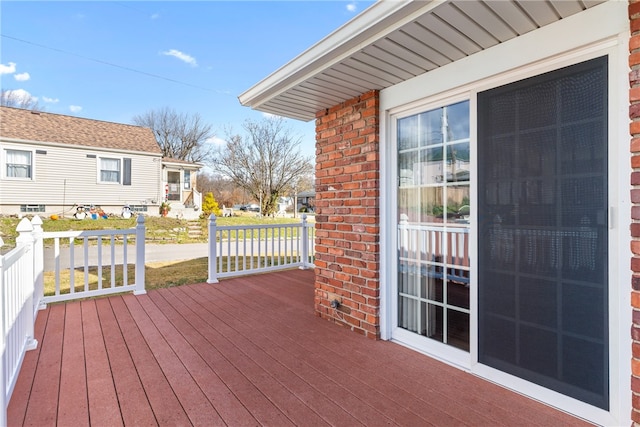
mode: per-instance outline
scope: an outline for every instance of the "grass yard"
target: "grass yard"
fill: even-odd
[[[145,264],[146,289],[166,288],[180,285],[206,282],[208,276],[207,265],[207,257],[175,262],[153,262]],[[44,296],[55,294],[55,272],[44,272]],[[88,272],[88,285],[90,290],[98,289],[99,276],[97,267],[89,267]],[[69,292],[70,284],[70,273],[68,269],[62,271],[59,278],[61,293],[65,294]],[[76,291],[84,290],[85,273],[83,268],[74,270],[74,283]],[[102,267],[102,274],[103,288],[111,287],[111,267]],[[116,286],[123,286],[123,269],[121,265],[115,267],[114,280]],[[135,267],[132,263],[127,270],[128,282],[134,282],[135,272]]]
[[[204,283],[208,277],[208,259],[204,257],[195,259],[173,262],[156,262],[146,263],[145,268],[146,290],[165,288],[187,284]],[[233,263],[227,266],[227,259],[223,258],[223,272],[242,270],[245,262],[248,267],[252,261],[256,266],[259,260],[262,266],[278,265],[280,261],[278,256],[273,259],[269,256],[260,260],[256,257],[244,259],[240,258],[238,267]],[[44,272],[44,296],[55,294],[55,277],[54,272]],[[89,290],[98,289],[99,279],[98,267],[89,267],[88,272],[88,284]],[[85,273],[83,268],[74,270],[74,289],[79,292],[84,290]],[[71,281],[69,270],[63,270],[60,275],[60,286],[62,295],[68,293]],[[103,288],[111,287],[111,267],[102,267],[102,284]],[[116,286],[123,286],[123,266],[116,266],[113,279]],[[127,274],[128,282],[134,282],[135,265],[128,265]]]
[[[177,218],[148,216],[145,220],[147,241],[157,243],[189,243],[206,242],[208,236],[207,219],[196,220],[200,225],[202,232],[201,237],[197,238],[190,237],[188,231],[189,221]],[[121,229],[136,228],[136,218],[124,219],[117,217],[111,217],[107,219],[90,219],[78,220],[71,218],[52,220],[48,218],[43,218],[43,231],[94,230]],[[301,218],[283,218],[257,217],[253,214],[246,214],[242,216],[226,217],[220,217],[216,219],[217,226],[234,225],[281,224],[299,223]],[[18,235],[16,228],[20,219],[13,217],[0,217],[0,236],[8,246],[15,246],[15,239]],[[264,230],[261,235],[264,237]]]

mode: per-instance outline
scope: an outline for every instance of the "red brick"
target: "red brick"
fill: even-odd
[[[640,293],[635,291],[634,290],[631,294],[631,305],[635,308],[640,309]],[[632,327],[632,338],[637,341],[640,340],[640,331],[634,327],[633,329]]]
[[[632,35],[639,31],[640,31],[640,19],[635,19],[630,22],[630,30]]]

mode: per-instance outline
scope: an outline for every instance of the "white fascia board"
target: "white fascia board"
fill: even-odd
[[[242,105],[257,109],[266,102],[302,82],[314,76],[381,38],[449,0],[407,1],[380,0],[335,31],[279,69],[237,97]]]

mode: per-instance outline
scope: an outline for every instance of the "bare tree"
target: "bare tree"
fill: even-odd
[[[238,186],[244,189],[256,200],[262,203],[261,209],[263,214],[268,215],[275,212],[279,196],[286,194],[304,175],[309,173],[313,167],[311,159],[303,156],[299,149],[301,138],[294,139],[288,129],[284,127],[284,120],[280,118],[270,118],[259,122],[248,120],[242,125],[247,135],[243,136],[227,132],[227,145],[217,150],[213,158],[214,169],[227,176]]]
[[[197,113],[190,116],[186,114],[180,114],[168,107],[157,110],[152,110],[140,115],[134,116],[132,120],[134,124],[152,129],[158,143],[165,157],[195,162],[202,162],[207,160],[210,152],[206,141],[214,136],[212,129],[210,124],[205,124]]]
[[[11,107],[36,111],[43,111],[43,109],[40,105],[37,99],[24,90],[12,90],[2,89],[0,92],[0,106]]]
[[[226,177],[216,174],[208,173],[203,170],[197,173],[197,187],[200,192],[204,194],[211,192],[221,206],[231,207],[235,204],[245,204],[249,196],[247,195],[245,190],[237,186],[233,181]]]

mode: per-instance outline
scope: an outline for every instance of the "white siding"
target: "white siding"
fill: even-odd
[[[47,213],[55,213],[50,209],[55,206],[66,206],[68,210],[73,204],[87,204],[100,205],[108,213],[118,213],[123,204],[156,204],[161,197],[161,155],[125,152],[113,152],[90,148],[32,144],[11,142],[0,142],[0,156],[3,170],[0,176],[0,213],[15,213],[19,205],[26,204],[47,205]],[[34,174],[32,180],[10,179],[5,178],[4,150],[8,149],[34,150]],[[126,185],[111,183],[99,183],[99,171],[98,162],[100,157],[131,159],[131,185]],[[41,154],[35,153],[36,148]]]

